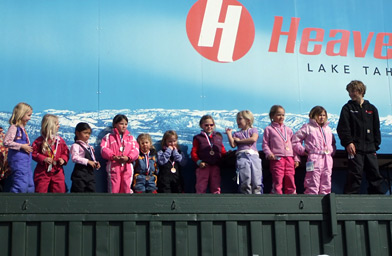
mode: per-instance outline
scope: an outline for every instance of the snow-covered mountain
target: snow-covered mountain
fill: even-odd
[[[112,120],[115,115],[120,113],[126,115],[129,120],[129,129],[135,137],[141,133],[149,133],[152,137],[154,142],[161,140],[164,132],[168,130],[176,130],[179,136],[179,143],[188,146],[188,151],[191,148],[193,136],[200,132],[199,121],[201,117],[206,114],[212,115],[215,120],[216,126],[216,130],[223,133],[226,127],[236,129],[236,115],[239,110],[211,110],[205,111],[182,109],[142,109],[132,110],[128,109],[112,110],[104,110],[97,112],[78,112],[66,110],[61,110],[49,109],[42,112],[35,112],[27,126],[27,130],[32,141],[40,135],[40,125],[42,117],[48,113],[57,115],[60,120],[60,128],[59,133],[70,146],[74,141],[74,128],[78,122],[88,122],[93,129],[90,141],[90,143],[95,145],[112,124]],[[392,116],[380,117],[383,142],[381,148],[380,153],[392,153],[392,146],[390,142],[392,141]],[[294,132],[299,129],[302,125],[308,121],[308,114],[296,114],[286,113],[285,124],[293,129]],[[265,127],[269,125],[270,121],[268,113],[254,113],[255,119],[254,126],[258,128],[261,136]],[[6,130],[9,126],[8,121],[12,113],[0,112],[0,125]],[[336,132],[336,128],[339,116],[335,114],[329,114],[329,118],[330,126],[337,140]],[[259,139],[258,148],[261,149],[261,139]],[[227,146],[228,146],[226,135],[224,137]]]

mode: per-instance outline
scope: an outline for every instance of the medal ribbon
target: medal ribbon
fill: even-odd
[[[30,142],[28,134],[24,127],[22,127],[23,130],[26,135],[27,143],[30,144]]]
[[[202,132],[205,136],[210,147],[211,147],[211,152],[213,149],[213,144],[211,142],[210,137],[206,134],[208,133]]]
[[[281,130],[275,127],[274,128],[278,133],[280,136],[284,141],[285,142],[287,142],[287,135],[286,126],[284,126],[284,134],[281,133],[283,132],[279,131]]]
[[[319,127],[323,136],[324,146],[325,148],[327,144],[326,137],[326,136],[324,132],[322,127]]]
[[[59,140],[57,137],[55,138],[56,142],[55,149],[53,150],[51,146],[50,146],[48,142],[48,144],[49,150],[50,148],[49,156],[53,159],[55,158],[58,146]]]
[[[147,174],[149,174],[149,153],[145,154],[144,153],[145,159],[147,170]]]

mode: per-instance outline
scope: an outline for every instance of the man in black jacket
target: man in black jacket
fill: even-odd
[[[381,144],[381,138],[379,117],[377,108],[368,101],[363,98],[366,91],[366,87],[361,81],[353,80],[345,87],[351,99],[342,108],[338,125],[337,132],[342,145],[346,150],[348,154],[348,174],[344,192],[347,194],[359,194],[363,171],[365,171],[368,184],[368,194],[385,194],[383,183],[383,178],[380,174],[378,164],[376,152]]]

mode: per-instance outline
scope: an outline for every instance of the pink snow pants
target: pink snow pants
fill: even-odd
[[[293,157],[281,157],[281,160],[270,160],[270,171],[272,175],[272,189],[271,193],[276,194],[282,194],[284,187],[284,194],[296,194],[296,188],[294,175],[295,175],[295,165]]]
[[[220,194],[220,182],[221,184],[220,170],[219,166],[215,165],[208,165],[204,168],[197,168],[196,171],[196,193],[200,194],[202,193],[206,193],[208,183],[210,183],[210,192],[214,194]]]

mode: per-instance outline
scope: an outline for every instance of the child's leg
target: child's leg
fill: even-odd
[[[270,170],[272,177],[272,188],[271,193],[276,194],[282,194],[283,181],[284,173],[284,158],[279,159],[281,160],[271,160],[270,163]]]
[[[37,170],[34,172],[34,176],[35,192],[38,193],[47,193],[48,191],[51,178],[48,175],[46,171],[47,170]]]
[[[108,192],[111,193],[118,193],[120,192],[121,176],[121,172],[120,167],[116,167],[112,168],[112,164],[109,160],[107,163],[108,182]]]
[[[214,194],[220,194],[221,188],[220,189],[221,178],[220,173],[220,169],[218,165],[212,165],[208,166],[210,170],[209,172],[210,176],[210,192]]]
[[[196,183],[195,187],[196,191],[197,194],[206,193],[207,188],[210,174],[210,166],[206,166],[205,168],[197,168],[196,171]]]
[[[249,155],[249,159],[251,160],[251,177],[252,193],[255,194],[263,194],[262,174],[262,169],[261,160],[259,157],[259,155]]]
[[[324,166],[325,167],[321,168],[320,181],[320,190],[319,194],[327,194],[331,193],[331,177],[332,173],[333,161],[332,157],[329,155],[324,155]]]
[[[63,171],[61,170],[56,174],[52,175],[49,187],[49,191],[47,192],[58,193],[64,193],[66,192],[65,183],[65,179]]]
[[[239,172],[240,184],[240,192],[244,194],[250,194],[252,193],[251,184],[251,163],[245,153],[243,153],[238,156],[237,157],[237,171]]]
[[[284,159],[285,166],[284,177],[284,188],[285,194],[296,194],[295,174],[295,165],[293,157],[285,157],[281,159]]]
[[[148,177],[148,180],[146,182],[147,186],[146,184],[146,192],[155,193],[157,192],[157,187],[156,182],[157,184],[157,179],[156,175],[151,175],[146,177]]]
[[[308,160],[308,161],[312,161],[314,165],[314,170],[312,171],[307,171],[306,173],[304,182],[305,194],[319,194],[320,178],[320,166],[319,155],[311,154],[313,155],[309,155]]]
[[[146,176],[141,174],[135,174],[134,180],[134,184],[133,188],[136,193],[142,193],[146,191],[146,185],[145,187],[146,181]]]
[[[131,186],[133,178],[133,169],[132,164],[128,164],[120,168],[126,168],[124,169],[123,169],[120,188],[120,193],[132,193]]]

